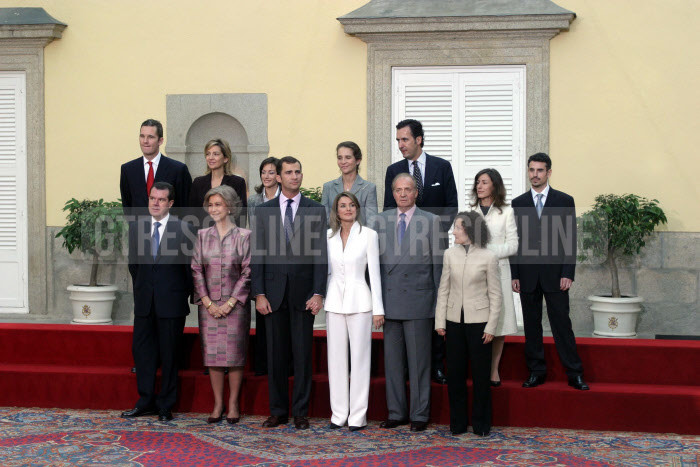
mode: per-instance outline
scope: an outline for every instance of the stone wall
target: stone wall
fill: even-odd
[[[653,338],[656,334],[687,335],[700,336],[700,233],[663,232],[654,234],[648,241],[642,254],[619,265],[620,288],[623,295],[638,295],[645,299],[637,330],[639,336]],[[593,294],[610,294],[610,274],[606,267],[593,264],[582,264],[577,267],[576,280],[571,292],[571,315],[576,335],[581,336],[591,336],[593,328],[593,320],[586,297]]]
[[[700,233],[662,232],[651,237],[641,255],[620,265],[620,285],[623,294],[642,295],[645,300],[638,328],[639,337],[653,338],[657,334],[688,335],[700,336]],[[47,310],[31,310],[30,316],[49,318],[53,321],[69,322],[72,316],[71,307],[66,288],[70,284],[87,282],[90,269],[90,260],[79,252],[69,255],[55,235],[59,228],[50,226],[47,230],[48,259],[47,289],[48,305]],[[593,294],[609,293],[610,279],[607,268],[594,264],[582,264],[577,267],[576,279],[571,294],[571,316],[576,336],[591,336],[593,328],[593,322],[586,296]],[[124,262],[100,266],[99,282],[119,285],[119,290],[114,307],[113,318],[116,324],[131,324],[133,315],[133,298],[127,266]],[[317,325],[322,326],[325,321],[322,317],[317,317]],[[545,329],[549,325],[544,317]]]

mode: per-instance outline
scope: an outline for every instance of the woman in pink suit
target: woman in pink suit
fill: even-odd
[[[223,401],[225,371],[227,367],[230,390],[226,420],[231,424],[239,422],[240,414],[238,401],[246,355],[251,315],[248,297],[250,289],[250,231],[236,226],[232,221],[238,215],[241,208],[241,200],[231,187],[222,185],[207,191],[204,200],[204,206],[215,223],[211,228],[199,230],[192,261],[195,295],[195,303],[199,305],[199,324],[204,364],[208,368],[214,396],[214,408],[207,422],[214,423],[221,421],[226,411]]]

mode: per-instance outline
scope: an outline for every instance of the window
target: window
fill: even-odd
[[[451,162],[457,185],[461,211],[471,201],[470,194],[474,176],[479,170],[489,167],[497,169],[502,175],[507,191],[507,200],[525,191],[525,179],[523,170],[526,139],[525,128],[525,66],[423,67],[393,67],[392,119],[394,125],[405,118],[412,118],[422,122],[425,134],[425,152]],[[401,156],[396,144],[392,144],[392,162],[400,160]]]

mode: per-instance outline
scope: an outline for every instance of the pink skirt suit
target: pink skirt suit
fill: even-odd
[[[220,240],[216,225],[206,229],[199,230],[192,261],[195,301],[199,306],[199,325],[204,365],[216,367],[234,367],[245,366],[251,315],[249,296],[250,288],[250,230],[237,227],[233,228]],[[217,305],[224,305],[231,297],[237,300],[235,307],[225,318],[213,318],[200,299],[206,295]]]

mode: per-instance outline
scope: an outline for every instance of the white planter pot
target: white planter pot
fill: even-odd
[[[610,337],[635,337],[638,316],[641,311],[641,303],[645,300],[641,297],[627,297],[615,298],[603,296],[589,296],[588,299],[591,303],[590,308],[593,314],[594,320],[594,335]]]
[[[115,292],[119,289],[114,285],[101,285],[93,287],[89,286],[72,285],[67,287],[73,307],[73,324],[112,324],[111,318],[113,303],[116,298]]]

